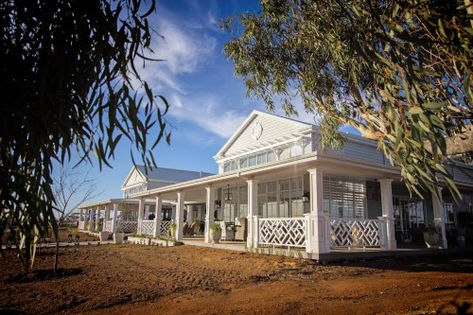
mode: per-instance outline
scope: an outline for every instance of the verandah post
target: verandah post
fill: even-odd
[[[184,192],[180,191],[178,192],[177,193],[176,214],[176,233],[175,237],[176,241],[182,241],[183,237],[183,222],[184,202]]]
[[[154,237],[159,237],[160,235],[161,222],[162,204],[162,200],[160,196],[156,196],[155,213],[154,221],[153,234]]]
[[[446,236],[445,221],[445,215],[443,209],[442,192],[442,188],[438,188],[438,196],[434,193],[432,193],[432,204],[433,208],[434,220],[435,227],[439,229],[441,238],[442,240],[442,246],[443,250],[448,248],[448,244]]]
[[[112,228],[112,233],[116,233],[117,227],[117,219],[118,205],[117,203],[113,203],[113,210],[112,225],[111,230]]]
[[[306,227],[307,231],[306,233],[307,237],[306,242],[306,252],[310,254],[316,254],[316,255],[330,252],[330,230],[329,221],[323,209],[323,172],[321,168],[317,168],[313,169],[309,169],[310,187],[310,213],[306,217]]]
[[[395,230],[394,225],[395,221],[394,216],[394,212],[392,192],[392,179],[387,178],[385,179],[379,179],[381,194],[382,216],[385,224],[386,246],[386,250],[395,250],[396,248]]]
[[[205,187],[206,191],[206,202],[205,223],[205,240],[206,244],[211,242],[210,232],[210,228],[211,226],[214,222],[214,218],[215,196],[215,188],[211,186]]]
[[[247,216],[248,228],[247,247],[251,249],[252,248],[257,248],[258,244],[254,242],[255,236],[258,232],[257,230],[259,228],[255,224],[254,216],[258,214],[258,202],[257,198],[258,186],[258,181],[254,179],[249,179],[251,180],[247,180],[248,190],[248,212]]]
[[[144,209],[145,203],[143,198],[141,198],[139,199],[138,208],[138,215],[137,230],[137,234],[140,235],[142,234],[142,226],[144,213]]]

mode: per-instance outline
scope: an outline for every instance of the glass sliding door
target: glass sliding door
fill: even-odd
[[[422,241],[420,234],[425,226],[425,212],[423,200],[410,199],[406,197],[394,197],[393,200],[395,219],[396,237],[397,241],[405,243],[410,243]]]

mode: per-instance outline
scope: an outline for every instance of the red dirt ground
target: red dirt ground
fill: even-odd
[[[34,273],[24,276],[12,250],[0,262],[0,312],[11,311],[39,314],[62,313],[115,314],[283,314],[386,314],[422,314],[435,312],[454,300],[461,304],[466,302],[473,303],[473,262],[472,257],[445,255],[433,257],[386,259],[322,265],[307,261],[187,246],[169,248],[128,245],[103,245],[99,246],[84,246],[61,249],[60,263],[61,271],[56,277],[49,270],[55,257],[49,252],[43,252],[37,259]],[[455,311],[451,305],[445,311]]]

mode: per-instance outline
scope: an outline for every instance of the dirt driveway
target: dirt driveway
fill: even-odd
[[[374,314],[378,313],[413,314],[423,314],[437,310],[455,300],[460,304],[467,302],[473,303],[473,257],[443,256],[389,260],[360,261],[356,263],[338,263],[322,265],[301,260],[186,246],[172,248],[142,247],[134,245],[103,245],[61,249],[61,274],[55,276],[46,270],[52,265],[53,257],[48,251],[38,257],[35,273],[23,276],[13,253],[7,253],[7,257],[0,261],[0,310],[39,314],[60,313],[125,314],[307,314],[341,314],[345,313]],[[444,310],[453,311],[452,305]]]

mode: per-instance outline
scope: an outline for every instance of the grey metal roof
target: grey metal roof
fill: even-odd
[[[215,174],[205,172],[197,171],[192,171],[177,169],[158,167],[154,169],[150,170],[148,168],[148,174],[146,174],[144,166],[140,165],[136,165],[139,171],[150,180],[158,180],[170,182],[174,182],[176,183],[210,176]]]

